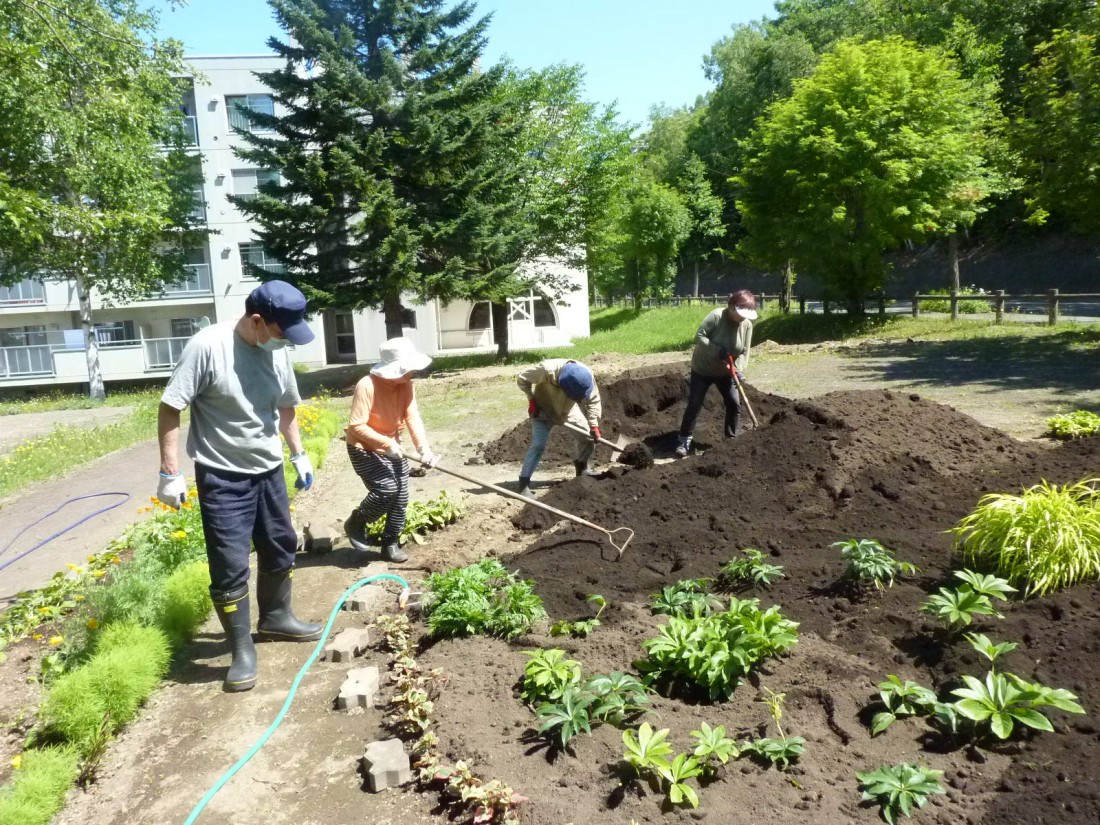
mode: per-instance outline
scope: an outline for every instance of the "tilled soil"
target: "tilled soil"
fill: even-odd
[[[945,796],[933,797],[918,821],[944,823],[1094,823],[1100,820],[1100,786],[1093,772],[1100,750],[1100,591],[1095,583],[1004,607],[1004,620],[982,618],[971,629],[1020,644],[1002,666],[1013,673],[1077,693],[1088,715],[1050,714],[1057,731],[977,746],[945,741],[921,719],[904,720],[873,739],[868,724],[877,683],[892,673],[948,692],[965,672],[981,677],[987,669],[965,640],[949,641],[918,610],[925,597],[951,579],[951,528],[988,492],[1017,492],[1044,479],[1061,484],[1095,476],[1100,468],[1100,439],[1057,446],[1024,445],[953,410],[909,394],[884,391],[836,392],[801,403],[749,391],[762,426],[730,441],[721,437],[721,409],[713,392],[696,435],[702,454],[644,469],[613,468],[600,479],[576,479],[557,486],[541,500],[610,528],[629,525],[637,535],[619,562],[600,535],[528,506],[512,520],[521,529],[545,532],[511,563],[532,579],[553,618],[590,616],[586,595],[602,593],[612,605],[587,641],[532,636],[514,644],[481,638],[436,643],[422,654],[425,666],[445,668],[450,680],[436,704],[437,727],[447,759],[466,759],[481,776],[502,779],[526,796],[524,823],[710,821],[738,824],[804,819],[820,823],[875,822],[878,809],[860,801],[855,772],[916,760],[944,771]],[[749,546],[765,551],[787,574],[769,589],[750,593],[799,622],[800,641],[789,655],[766,664],[724,704],[656,697],[650,722],[669,729],[676,749],[691,750],[689,733],[705,721],[739,736],[777,734],[758,698],[765,687],[788,694],[783,731],[807,738],[805,755],[786,774],[740,759],[701,789],[699,811],[670,809],[647,787],[623,781],[621,733],[606,725],[574,740],[573,753],[555,753],[531,736],[535,718],[516,696],[526,647],[564,647],[589,673],[630,670],[660,621],[648,611],[649,595],[681,578],[714,576],[722,564]],[[670,454],[683,407],[684,381],[679,371],[640,370],[604,387],[606,433],[644,439],[658,457]],[[843,565],[832,543],[852,538],[875,538],[921,570],[884,593],[854,593],[840,581]],[[522,424],[484,450],[489,461],[517,461],[526,449],[527,429]],[[559,438],[546,459],[568,461],[569,439]]]

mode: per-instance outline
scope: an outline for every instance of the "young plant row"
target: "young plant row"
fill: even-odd
[[[465,514],[464,507],[460,502],[450,497],[446,491],[441,491],[436,498],[425,502],[414,500],[409,503],[406,510],[406,521],[398,538],[399,544],[405,544],[409,541],[423,545],[425,534],[454,523]],[[366,527],[366,533],[371,539],[379,540],[385,531],[386,516],[384,515]]]
[[[518,806],[528,800],[499,780],[482,780],[471,771],[465,761],[459,760],[453,765],[444,764],[439,753],[438,737],[431,728],[434,700],[446,680],[442,669],[423,670],[415,658],[416,648],[407,614],[382,614],[376,620],[375,625],[383,634],[383,647],[392,653],[391,676],[395,691],[388,705],[387,723],[394,732],[407,741],[412,740],[411,748],[417,782],[421,789],[437,791],[454,818],[467,813],[475,825],[492,825],[496,823],[519,823]]]

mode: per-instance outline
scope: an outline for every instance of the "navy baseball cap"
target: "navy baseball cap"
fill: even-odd
[[[560,370],[558,376],[558,382],[561,389],[571,400],[580,401],[591,396],[594,385],[594,379],[590,370],[584,365],[575,361],[568,361]]]
[[[273,280],[264,283],[252,291],[246,300],[246,312],[250,314],[258,314],[267,322],[277,324],[290,343],[297,345],[309,344],[315,337],[305,319],[307,302],[302,292],[289,283],[279,280]]]

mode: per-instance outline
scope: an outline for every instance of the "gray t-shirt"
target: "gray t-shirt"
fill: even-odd
[[[254,475],[279,467],[284,460],[278,425],[278,409],[294,407],[301,402],[288,352],[284,349],[271,352],[245,342],[235,332],[236,321],[212,325],[196,333],[184,349],[160,401],[180,411],[191,405],[191,420],[186,449],[194,461],[215,469]]]

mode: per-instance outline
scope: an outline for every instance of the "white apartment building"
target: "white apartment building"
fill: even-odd
[[[196,72],[181,104],[185,117],[185,134],[201,164],[203,181],[198,210],[213,233],[188,265],[190,276],[184,282],[166,288],[162,295],[125,306],[106,307],[93,292],[93,312],[104,380],[126,381],[167,376],[191,334],[206,324],[236,318],[242,313],[246,295],[259,284],[245,272],[244,262],[250,261],[276,273],[279,267],[256,240],[253,223],[228,201],[227,195],[248,196],[273,172],[255,168],[235,156],[240,131],[253,129],[248,111],[275,112],[273,98],[253,73],[279,68],[282,60],[272,55],[188,58]],[[0,389],[84,383],[89,379],[75,288],[71,282],[29,279],[10,287],[0,287]],[[510,348],[519,349],[560,346],[589,334],[586,272],[543,261],[542,267],[559,267],[578,287],[557,304],[534,292],[510,301],[508,317]],[[431,355],[495,351],[493,320],[488,303],[416,304],[408,300],[404,333],[423,351]],[[310,321],[317,337],[310,345],[292,348],[292,359],[310,366],[374,361],[387,334],[380,311],[327,311],[314,315]]]

